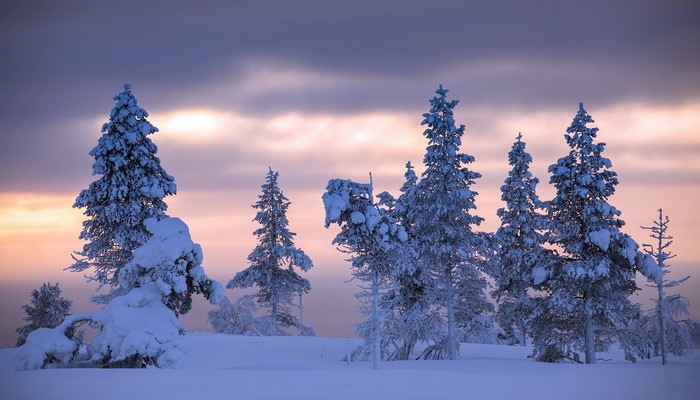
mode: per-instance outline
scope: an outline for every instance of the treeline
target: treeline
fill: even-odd
[[[621,212],[608,202],[619,183],[610,160],[603,156],[605,144],[597,140],[598,129],[588,125],[594,122],[581,104],[564,136],[570,151],[549,167],[549,183],[557,190],[554,198],[542,202],[536,192],[539,180],[528,171],[532,158],[520,133],[507,156],[511,169],[501,188],[504,207],[497,211],[502,225],[493,233],[476,230],[484,219],[476,214],[476,192],[471,188],[482,175],[472,169],[474,157],[460,151],[465,127],[456,124],[453,112],[459,101],[447,99],[447,90],[439,86],[422,123],[427,144],[422,175],[418,176],[409,161],[398,197],[386,192],[374,195],[372,184],[331,178],[323,195],[326,228],[340,227],[332,243],[349,257],[353,276],[363,283],[359,307],[365,318],[356,331],[365,342],[350,357],[372,358],[376,369],[382,360],[455,359],[461,342],[525,344],[532,339],[534,359],[551,362],[565,360],[596,362],[596,354],[619,342],[629,361],[660,355],[665,364],[667,352],[683,354],[700,335],[700,328],[695,321],[678,319],[688,313],[688,301],[680,295],[666,295],[665,290],[686,280],[664,280],[671,257],[667,218],[662,210],[650,230],[655,243],[642,250],[622,229]],[[184,332],[176,317],[191,310],[192,294],[201,294],[221,307],[208,314],[215,331],[236,334],[281,335],[294,331],[313,336],[313,328],[305,325],[292,311],[296,297],[311,291],[310,283],[297,272],[310,270],[313,261],[296,245],[285,214],[290,203],[277,184],[278,173],[270,169],[255,207],[258,244],[248,256],[250,266],[229,280],[227,288],[255,288],[254,294],[229,302],[221,285],[203,273],[201,246],[192,242],[185,222],[167,215],[165,197],[176,193],[175,180],[161,167],[156,145],[147,137],[158,130],[147,120],[148,113],[138,106],[129,84],[124,86],[93,150],[95,180],[77,198],[74,207],[84,209],[85,219],[80,237],[87,242],[67,269],[83,273],[108,291],[92,300],[107,304],[103,310],[89,315],[68,315],[69,302],[62,298],[58,286],[46,285],[33,293],[32,306],[25,306],[30,324],[17,329],[25,349],[19,356],[21,369],[40,368],[50,364],[73,365],[77,362],[118,366],[175,365],[182,356],[181,342],[176,337]],[[639,272],[659,291],[656,307],[646,312],[630,301]],[[82,339],[74,329],[85,321],[97,326],[101,333],[88,347],[87,360],[75,358]],[[134,318],[145,323],[137,328],[142,343],[124,345]],[[39,327],[52,328],[51,333],[33,334]],[[259,308],[270,311],[257,317]]]

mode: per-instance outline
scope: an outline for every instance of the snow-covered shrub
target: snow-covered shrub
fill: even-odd
[[[193,242],[190,236],[188,227],[181,219],[173,217],[167,217],[160,220],[153,218],[146,220],[144,224],[152,236],[145,244],[134,251],[133,259],[119,272],[119,281],[122,288],[140,287],[151,283],[155,284],[163,295],[163,302],[177,314],[185,314],[191,309],[192,295],[196,293],[201,293],[214,304],[218,303],[223,297],[224,289],[218,282],[211,279],[206,275],[202,266],[203,255],[201,246]]]
[[[30,333],[14,360],[15,367],[19,370],[72,366],[77,364],[99,366],[137,367],[148,365],[163,367],[175,366],[184,356],[184,348],[181,336],[186,331],[173,312],[161,302],[162,294],[155,285],[134,289],[124,296],[115,297],[106,307],[96,313],[75,314],[67,316],[62,324],[52,329],[42,328]],[[67,337],[65,333],[81,322],[89,322],[101,331],[87,346],[87,354],[78,354],[79,342]]]
[[[22,307],[27,315],[23,320],[30,323],[15,330],[19,335],[17,341],[17,346],[21,346],[25,341],[28,334],[33,331],[39,328],[53,328],[59,325],[69,313],[72,301],[62,298],[59,284],[53,285],[49,283],[45,283],[37,290],[33,290],[31,294],[31,305],[23,305]]]
[[[152,365],[163,368],[176,366],[184,356],[184,344],[181,336],[186,332],[177,318],[176,311],[188,310],[192,293],[202,293],[214,304],[223,297],[223,288],[219,283],[208,278],[201,266],[201,248],[191,241],[186,224],[176,218],[166,218],[162,220],[150,219],[145,222],[152,236],[145,244],[134,252],[134,260],[120,271],[121,287],[131,289],[127,294],[113,298],[106,307],[95,313],[68,315],[62,324],[52,329],[40,329],[30,334],[15,359],[15,365],[18,370],[77,365],[123,367],[141,367]],[[99,334],[89,343],[85,354],[78,354],[79,341],[70,339],[67,335],[76,324],[87,322],[99,330]]]
[[[220,333],[239,335],[258,335],[258,320],[253,314],[258,310],[252,295],[245,295],[237,299],[232,304],[226,295],[219,303],[219,308],[208,312],[208,319],[215,332]]]

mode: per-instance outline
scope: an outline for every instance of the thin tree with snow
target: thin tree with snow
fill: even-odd
[[[66,269],[78,272],[92,271],[85,277],[111,289],[104,299],[96,295],[97,302],[105,302],[119,291],[118,272],[132,259],[133,251],[147,241],[150,235],[144,224],[148,218],[164,218],[167,207],[163,197],[177,193],[174,178],[166,173],[156,155],[157,147],[148,136],[159,130],[147,120],[148,113],[138,105],[131,91],[131,85],[126,84],[123,91],[115,97],[116,105],[111,111],[109,121],[102,126],[102,134],[97,145],[89,154],[94,157],[93,174],[101,176],[79,194],[73,207],[85,209],[84,214],[87,218],[84,222],[79,238],[88,242],[73,257],[75,262]]]
[[[409,161],[406,165],[405,181],[400,189],[401,195],[396,199],[385,191],[377,196],[380,200],[378,205],[384,208],[406,232],[408,240],[402,244],[399,256],[402,258],[403,268],[393,276],[387,289],[380,302],[380,307],[385,310],[388,318],[385,325],[386,335],[384,339],[386,343],[383,347],[389,360],[407,360],[412,357],[417,344],[424,343],[429,349],[445,337],[444,319],[438,309],[434,308],[431,287],[433,282],[426,268],[418,257],[414,246],[417,242],[413,232],[414,223],[409,215],[415,195],[418,178],[412,165]]]
[[[690,347],[690,337],[687,327],[676,322],[676,318],[687,315],[689,302],[685,297],[679,294],[667,295],[666,290],[675,287],[688,280],[691,276],[677,280],[664,279],[660,282],[654,282],[651,286],[657,289],[658,296],[655,302],[656,304],[651,316],[656,322],[656,328],[652,332],[656,354],[661,356],[663,365],[667,364],[667,355],[669,351],[677,355],[683,355]],[[655,244],[644,244],[644,252],[652,256],[665,275],[670,273],[668,260],[677,257],[669,249],[673,242],[673,237],[668,233],[670,218],[659,209],[659,218],[654,221],[654,225],[649,227],[642,226],[642,229],[651,230],[650,237],[655,240]]]
[[[501,188],[501,200],[505,202],[506,206],[497,210],[497,214],[502,223],[495,234],[498,242],[497,255],[499,272],[495,278],[496,289],[492,293],[498,303],[498,321],[508,340],[526,346],[527,327],[531,318],[533,305],[528,291],[533,285],[532,270],[539,264],[543,263],[545,253],[543,249],[544,237],[541,232],[543,220],[543,205],[536,193],[536,187],[539,181],[530,171],[529,166],[533,159],[526,149],[526,144],[522,140],[522,134],[519,134],[508,155],[509,163],[512,167]]]
[[[437,96],[430,100],[431,110],[424,115],[423,125],[428,125],[423,134],[429,141],[423,161],[425,169],[413,192],[415,197],[408,214],[414,224],[412,229],[416,242],[415,247],[418,257],[424,265],[434,283],[431,288],[435,306],[446,311],[446,336],[441,346],[436,347],[431,357],[455,359],[458,353],[457,306],[475,309],[488,308],[484,292],[472,291],[474,285],[485,287],[486,283],[478,268],[483,261],[482,257],[488,253],[487,243],[481,235],[473,231],[473,227],[479,225],[484,219],[472,213],[476,208],[475,200],[476,192],[470,188],[481,175],[465,166],[475,161],[473,156],[459,152],[465,125],[456,127],[453,112],[458,100],[447,101],[446,95],[448,91],[440,85],[436,92]],[[471,284],[461,286],[469,292],[459,293],[461,279],[472,280]]]
[[[17,347],[24,344],[29,333],[39,328],[53,328],[61,324],[66,316],[70,313],[70,308],[72,304],[71,300],[64,299],[61,295],[62,292],[58,283],[52,285],[49,283],[45,283],[38,289],[32,290],[31,295],[31,304],[23,305],[22,307],[27,315],[23,320],[29,323],[15,330],[19,335],[17,341]]]
[[[378,369],[383,355],[382,347],[383,325],[385,318],[385,310],[380,309],[380,291],[384,288],[391,277],[399,273],[401,268],[399,253],[402,243],[409,239],[406,233],[385,210],[378,208],[373,201],[372,184],[360,184],[349,180],[331,179],[322,197],[325,211],[325,228],[337,223],[341,229],[333,240],[333,244],[340,246],[339,250],[350,255],[353,277],[369,285],[357,296],[362,303],[360,310],[369,319],[358,326],[358,335],[364,339],[366,348],[371,349],[374,369]]]
[[[270,168],[258,200],[252,207],[258,210],[254,220],[261,225],[254,233],[258,240],[258,244],[247,258],[251,266],[236,274],[228,283],[226,288],[245,288],[256,286],[257,290],[254,296],[261,306],[270,308],[269,327],[268,335],[285,334],[288,327],[296,327],[303,330],[297,319],[290,312],[289,308],[293,303],[294,298],[301,293],[308,293],[311,288],[310,282],[295,271],[295,267],[305,272],[313,266],[312,260],[300,249],[295,246],[294,241],[295,234],[289,230],[289,223],[286,215],[290,202],[280,189],[277,182],[279,173]]]
[[[641,311],[628,297],[638,290],[634,275],[638,271],[656,280],[660,278],[660,270],[653,260],[638,251],[638,246],[632,238],[621,232],[624,222],[620,217],[621,212],[608,202],[618,183],[617,175],[611,168],[613,163],[602,155],[606,143],[596,143],[598,128],[587,127],[594,121],[580,103],[579,110],[564,135],[571,152],[549,167],[550,183],[556,188],[556,197],[547,203],[548,215],[546,230],[548,242],[559,254],[557,262],[550,266],[539,266],[534,270],[535,283],[542,283],[546,294],[533,323],[534,354],[537,359],[549,361],[564,358],[578,359],[578,350],[584,350],[586,363],[596,363],[595,351],[605,351],[615,339],[619,339],[628,359],[634,361],[634,354],[645,357],[645,349],[631,348],[639,343],[629,343],[623,330],[641,317]]]

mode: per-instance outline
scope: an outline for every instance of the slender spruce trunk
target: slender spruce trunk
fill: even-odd
[[[445,303],[447,314],[447,333],[448,347],[447,351],[448,359],[452,360],[456,359],[457,353],[455,312],[454,307],[454,291],[452,281],[452,272],[451,268],[447,268],[445,272]]]

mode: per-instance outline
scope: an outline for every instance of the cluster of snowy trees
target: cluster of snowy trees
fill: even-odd
[[[456,126],[453,111],[458,102],[446,99],[447,90],[440,86],[422,123],[428,144],[423,161],[425,168],[419,179],[409,161],[398,199],[385,192],[373,198],[371,185],[339,179],[330,180],[323,196],[327,227],[337,223],[341,230],[332,242],[349,255],[354,277],[362,282],[361,309],[367,319],[358,326],[358,335],[366,340],[354,354],[367,358],[371,355],[377,368],[381,359],[438,358],[455,359],[460,341],[487,343],[502,342],[525,344],[528,337],[533,338],[533,357],[541,361],[580,360],[579,352],[583,351],[586,363],[596,362],[595,352],[604,351],[614,342],[619,343],[630,361],[666,352],[664,327],[677,327],[672,310],[688,312],[681,297],[674,297],[675,310],[663,298],[663,288],[677,283],[663,281],[662,244],[656,251],[642,252],[636,242],[621,230],[624,224],[619,212],[609,201],[618,183],[611,161],[602,155],[606,144],[596,140],[598,129],[587,126],[594,121],[581,105],[564,137],[571,151],[549,167],[550,181],[557,193],[551,201],[541,201],[535,192],[538,181],[528,169],[532,160],[520,133],[507,157],[512,168],[501,189],[505,206],[497,211],[502,224],[494,234],[475,230],[484,219],[475,214],[477,193],[471,188],[481,175],[469,168],[475,158],[460,151],[465,125]],[[659,287],[660,301],[654,312],[661,324],[652,323],[629,298],[638,288],[634,279],[637,272]],[[492,295],[498,310],[486,295],[487,277],[495,283]],[[688,350],[690,342],[681,338],[673,342]],[[692,332],[691,321],[685,331]]]
[[[557,196],[542,202],[535,193],[538,180],[528,170],[532,160],[520,133],[507,157],[512,168],[501,189],[505,206],[497,211],[502,224],[494,234],[476,230],[484,219],[476,214],[476,192],[471,188],[481,175],[470,168],[475,158],[461,151],[464,125],[456,126],[453,110],[459,102],[447,99],[447,90],[439,86],[422,123],[428,144],[420,178],[409,161],[398,198],[386,192],[374,196],[372,182],[362,183],[332,178],[322,197],[325,210],[325,226],[338,225],[340,229],[332,243],[349,256],[353,277],[361,282],[360,310],[366,318],[356,330],[365,343],[352,356],[372,359],[376,369],[382,360],[457,358],[460,342],[524,344],[532,338],[535,358],[542,361],[577,360],[582,350],[586,363],[596,362],[595,354],[618,342],[630,360],[654,355],[683,354],[700,335],[700,326],[692,320],[678,320],[689,311],[687,299],[664,292],[688,279],[667,280],[669,253],[668,219],[661,211],[650,236],[659,242],[640,251],[636,242],[622,231],[621,212],[609,203],[618,182],[610,161],[602,155],[605,148],[582,104],[564,136],[571,151],[548,168]],[[168,215],[164,197],[176,193],[174,179],[161,167],[156,145],[147,137],[157,131],[131,92],[130,85],[125,85],[93,151],[93,174],[101,176],[80,193],[73,207],[86,209],[81,238],[87,241],[68,270],[91,273],[85,276],[108,290],[93,300],[107,305],[96,313],[68,314],[71,302],[62,298],[60,288],[47,284],[32,293],[32,305],[24,306],[29,324],[18,329],[20,350],[15,362],[18,369],[81,365],[173,367],[182,360],[184,329],[177,317],[191,310],[193,294],[201,294],[219,307],[209,313],[209,321],[217,332],[260,335],[315,334],[301,319],[301,297],[312,289],[309,281],[298,274],[313,267],[312,261],[295,243],[286,214],[290,202],[278,186],[278,173],[269,169],[255,208],[258,244],[248,256],[249,266],[229,280],[227,288],[255,288],[255,292],[232,301],[224,296],[224,287],[204,273],[202,247],[192,241],[186,223]],[[629,298],[637,289],[634,277],[640,272],[659,290],[656,308],[645,314]],[[89,344],[75,330],[86,322],[99,331]],[[299,296],[299,319],[291,310]],[[487,295],[488,279],[493,281],[492,298]]]
[[[278,173],[270,169],[259,200],[253,207],[258,210],[255,219],[262,227],[254,232],[260,243],[249,256],[250,267],[239,273],[227,284],[229,288],[257,286],[257,293],[240,298],[232,304],[224,295],[224,287],[206,275],[202,266],[203,253],[200,245],[193,242],[186,224],[178,218],[168,216],[164,197],[177,193],[174,178],[166,173],[156,155],[157,147],[148,136],[158,131],[147,119],[148,113],[139,107],[129,84],[114,98],[116,102],[97,145],[89,154],[94,157],[93,174],[101,176],[79,194],[73,207],[84,208],[86,217],[80,237],[87,241],[68,270],[79,272],[89,271],[87,280],[96,282],[108,292],[92,298],[95,302],[107,304],[101,311],[84,314],[69,314],[70,301],[61,298],[58,286],[45,285],[33,294],[32,306],[25,306],[30,324],[19,328],[21,349],[15,361],[17,369],[32,369],[53,366],[93,365],[134,367],[152,365],[163,367],[178,365],[184,353],[182,336],[185,331],[177,317],[191,310],[193,294],[201,294],[213,304],[220,304],[220,309],[210,312],[210,321],[217,331],[230,333],[271,335],[286,334],[291,326],[303,335],[314,335],[313,328],[304,325],[290,311],[295,296],[308,293],[311,284],[293,269],[308,271],[313,264],[310,258],[293,244],[294,233],[289,230],[286,212],[290,203],[277,184]],[[99,332],[90,343],[84,343],[81,335],[73,335],[83,323],[88,323]],[[257,300],[257,305],[270,308],[269,316],[254,316],[258,308],[252,299]]]
[[[74,257],[75,263],[67,269],[74,271],[92,271],[86,278],[108,288],[108,292],[95,298],[96,302],[107,303],[103,309],[94,313],[67,315],[70,303],[60,299],[58,286],[44,288],[34,296],[38,302],[52,301],[52,306],[41,309],[25,306],[32,324],[20,329],[24,342],[15,360],[17,369],[32,369],[53,366],[95,365],[133,367],[151,365],[162,367],[177,365],[185,354],[181,336],[186,331],[176,317],[191,310],[193,294],[201,294],[215,304],[223,298],[223,286],[207,276],[202,267],[203,253],[201,247],[192,241],[186,224],[180,219],[166,215],[167,206],[162,198],[176,192],[174,178],[166,173],[156,156],[157,148],[148,136],[158,130],[147,120],[148,113],[138,105],[129,85],[125,85],[124,90],[114,98],[116,102],[97,145],[89,154],[94,157],[93,174],[101,176],[78,195],[74,207],[83,208],[86,216],[80,238],[88,241]],[[99,332],[90,343],[83,343],[80,335],[73,335],[77,327],[87,322]]]

